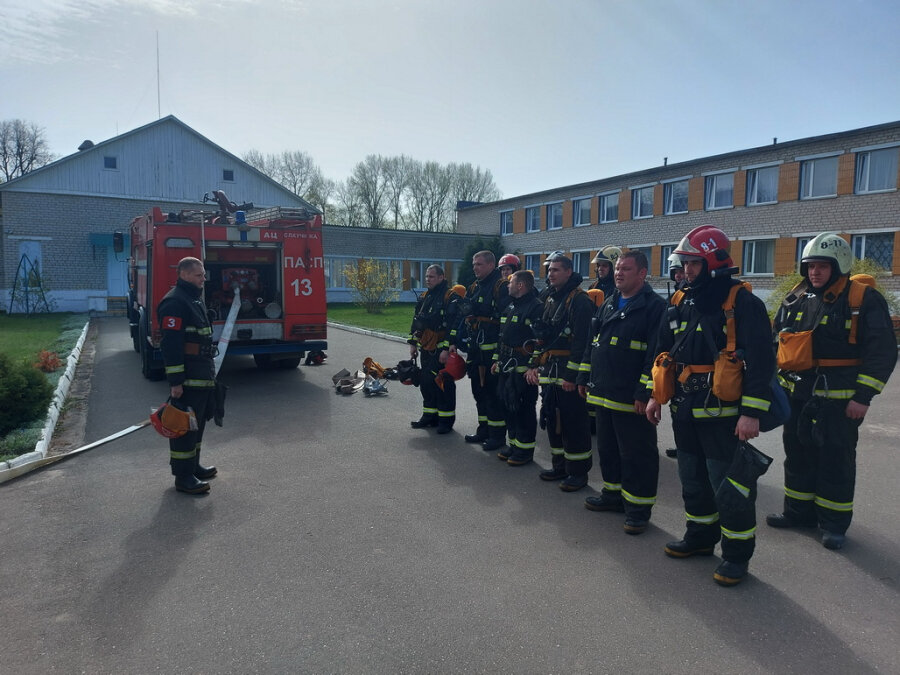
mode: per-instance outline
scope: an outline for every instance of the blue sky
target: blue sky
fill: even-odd
[[[366,154],[401,155],[441,162],[469,162],[489,169],[506,197],[657,166],[730,151],[898,120],[900,108],[900,3],[893,0],[619,0],[354,0],[5,0],[0,11],[0,119],[21,118],[41,124],[56,155],[70,155],[84,139],[101,141],[171,113],[230,152],[299,150],[308,151],[330,179],[343,179]],[[159,43],[160,103],[157,107],[157,30]]]

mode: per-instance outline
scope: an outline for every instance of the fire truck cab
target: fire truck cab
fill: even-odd
[[[131,247],[129,262],[129,321],[134,350],[141,355],[142,373],[149,379],[164,379],[164,368],[159,347],[161,335],[155,308],[177,280],[177,263],[188,255],[203,260],[207,273],[205,300],[212,326],[214,342],[218,342],[233,302],[240,305],[228,348],[228,354],[252,354],[259,368],[296,368],[306,354],[308,363],[322,363],[326,346],[326,305],[321,214],[306,208],[278,207],[229,213],[225,208],[218,212],[184,210],[179,213],[164,213],[156,206],[149,213],[134,219],[130,225]]]

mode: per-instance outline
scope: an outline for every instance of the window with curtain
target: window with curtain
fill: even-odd
[[[895,147],[890,148],[857,153],[855,181],[856,186],[855,193],[860,194],[897,189],[898,156],[900,149]]]
[[[509,235],[513,234],[513,211],[505,211],[500,213],[500,227],[501,235]]]
[[[807,236],[805,237],[800,237],[796,238],[796,262],[799,263],[804,249],[811,239],[812,238]]]
[[[536,232],[540,231],[540,207],[535,206],[526,208],[526,232]]]
[[[601,195],[599,199],[600,209],[600,223],[618,222],[618,207],[619,195],[617,191],[616,193]]]
[[[562,225],[562,217],[563,207],[562,203],[556,203],[547,205],[547,229],[552,230],[561,229]]]
[[[524,269],[527,269],[531,271],[536,279],[540,278],[540,254],[529,254],[525,256],[525,265]]]
[[[575,227],[589,225],[591,221],[591,199],[589,198],[575,200],[573,203],[573,218]]]
[[[801,162],[801,171],[800,182],[801,188],[800,199],[808,199],[837,196],[838,156],[822,158],[808,160]]]
[[[705,209],[710,210],[725,208],[729,208],[733,206],[733,197],[734,177],[734,173],[724,173],[705,177]]]
[[[669,277],[670,268],[669,257],[674,249],[674,245],[661,246],[660,253],[661,258],[660,265],[660,275],[664,277]]]
[[[585,251],[575,252],[572,254],[573,266],[574,271],[576,272],[586,279],[590,276],[590,259],[591,261],[590,253]]]
[[[744,275],[755,274],[772,274],[774,270],[774,256],[775,240],[749,240],[744,242],[743,253],[743,262],[742,271]]]
[[[854,256],[860,260],[867,258],[886,270],[891,271],[893,264],[894,233],[889,231],[884,233],[873,233],[853,235],[851,239],[851,246]]]
[[[779,168],[778,166],[767,167],[754,169],[747,171],[747,183],[746,202],[747,206],[777,203]]]
[[[684,213],[688,212],[688,180],[682,180],[665,184],[664,189],[664,212],[666,215]]]
[[[632,219],[649,218],[653,216],[653,196],[654,186],[648,186],[646,187],[632,189]]]

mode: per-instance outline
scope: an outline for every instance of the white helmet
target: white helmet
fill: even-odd
[[[811,261],[829,261],[833,263],[839,275],[845,275],[850,273],[853,260],[852,252],[849,244],[836,233],[826,232],[818,235],[808,242],[802,251],[800,267],[800,274],[805,277],[807,273],[807,263]]]
[[[591,261],[592,264],[596,264],[602,262],[610,263],[614,268],[618,258],[622,255],[622,250],[618,247],[609,245],[602,248]]]

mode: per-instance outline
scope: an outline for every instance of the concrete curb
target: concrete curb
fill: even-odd
[[[404,344],[407,344],[407,339],[398,336],[382,333],[375,331],[342,324],[335,323],[329,321],[326,326],[350,332],[379,338]]]
[[[85,325],[77,342],[67,360],[66,370],[59,380],[56,391],[48,409],[46,422],[41,435],[33,451],[6,461],[0,462],[0,483],[4,471],[17,470],[16,474],[21,475],[29,470],[28,465],[32,464],[36,465],[47,456],[50,443],[63,406],[66,400],[79,361],[90,323],[89,320]]]

